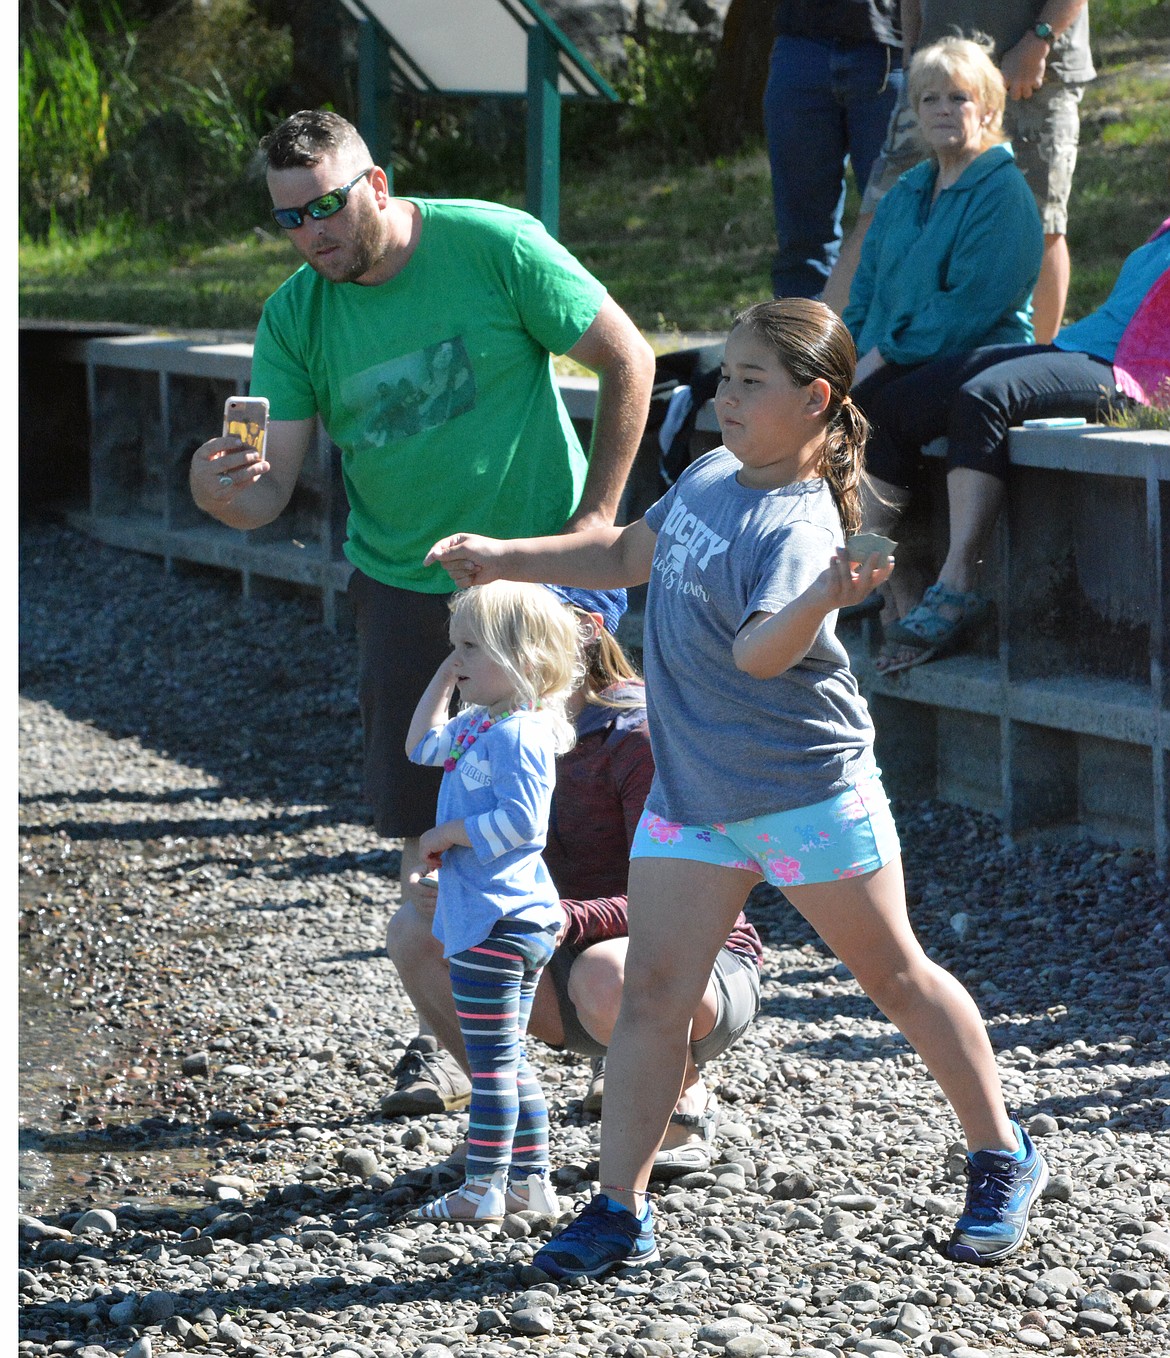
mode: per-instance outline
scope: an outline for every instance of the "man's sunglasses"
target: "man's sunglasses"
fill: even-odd
[[[272,208],[272,217],[281,228],[288,230],[296,229],[302,226],[307,216],[317,220],[327,218],[341,211],[346,205],[349,193],[354,186],[376,167],[370,166],[344,185],[329,191],[297,208]]]

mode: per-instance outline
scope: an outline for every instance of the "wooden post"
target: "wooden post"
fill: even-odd
[[[528,28],[527,67],[527,203],[528,211],[542,222],[551,235],[556,237],[559,231],[560,107],[558,84],[558,55],[554,43],[541,24],[535,24]]]
[[[393,193],[393,170],[391,160],[393,138],[391,60],[387,45],[377,25],[367,18],[359,21],[358,62],[359,108],[358,128],[370,151],[375,163],[383,167]]]

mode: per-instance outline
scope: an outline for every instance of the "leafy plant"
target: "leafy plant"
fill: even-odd
[[[74,228],[85,224],[94,174],[109,153],[111,82],[102,68],[77,10],[67,10],[53,1],[38,9],[23,38],[18,83],[19,174],[21,186],[20,219],[22,230],[42,232],[55,220]],[[111,5],[102,10],[108,27],[116,22],[117,9]]]
[[[1122,429],[1170,431],[1170,378],[1163,379],[1153,394],[1151,403],[1147,405],[1134,403],[1124,407],[1111,408],[1105,420],[1106,424]]]
[[[1093,0],[1091,11],[1091,21],[1094,33],[1104,32],[1109,33],[1125,32],[1165,37],[1168,25],[1164,0]]]
[[[288,30],[267,28],[254,14],[250,0],[211,0],[205,4],[173,6],[137,33],[130,70],[136,90],[136,117],[109,158],[97,190],[114,211],[129,210],[147,224],[218,230],[263,218],[263,193],[256,176],[249,173],[261,131],[270,121],[263,110],[267,89],[284,78],[292,64],[292,43]]]
[[[623,41],[626,59],[625,71],[615,74],[614,85],[625,104],[621,118],[621,132],[626,141],[672,153],[701,149],[702,134],[696,115],[714,72],[716,48],[711,40],[700,35],[647,27],[640,37],[627,36]]]
[[[239,224],[242,219],[257,220],[262,208],[259,186],[248,178],[248,166],[256,150],[258,131],[234,98],[218,70],[211,70],[206,87],[172,77],[164,103],[145,107],[142,123],[108,159],[99,178],[98,192],[112,211],[129,211],[144,223],[181,226]]]
[[[287,30],[269,28],[256,18],[249,0],[217,0],[173,7],[140,29],[128,29],[114,0],[101,0],[96,34],[87,29],[80,3],[67,9],[57,0],[35,4],[24,26],[20,81],[21,180],[26,189],[21,208],[21,230],[42,238],[56,221],[69,229],[83,229],[103,215],[134,214],[144,226],[200,227],[214,217],[216,227],[257,220],[264,210],[260,189],[248,173],[262,127],[268,123],[263,102],[270,86],[281,81],[291,67],[292,43]]]

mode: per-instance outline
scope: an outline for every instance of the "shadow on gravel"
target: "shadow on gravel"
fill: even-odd
[[[187,789],[176,789],[164,792],[132,791],[116,788],[87,789],[49,795],[20,795],[19,803],[27,807],[43,803],[53,805],[116,803],[150,804],[157,805],[180,804],[197,801],[213,802],[223,800],[220,792],[202,787],[194,787]]]
[[[39,1152],[61,1157],[63,1165],[74,1160],[89,1167],[112,1155],[150,1155],[164,1161],[168,1155],[196,1151],[203,1153],[197,1174],[202,1179],[208,1172],[206,1158],[225,1153],[249,1162],[255,1150],[265,1161],[270,1157],[274,1125],[250,1126],[243,1115],[228,1114],[219,1121],[181,1121],[165,1117],[145,1117],[139,1121],[55,1131],[42,1126],[26,1126],[19,1128],[18,1151]],[[359,1109],[348,1115],[314,1116],[310,1125],[324,1134],[363,1133],[379,1123],[377,1109]],[[118,1185],[76,1184],[61,1189],[58,1197],[66,1203],[59,1210],[38,1212],[40,1220],[56,1223],[91,1204],[94,1187],[109,1191]],[[185,1189],[173,1196],[190,1197],[190,1213],[202,1213],[208,1204],[202,1190]],[[134,1205],[136,1195],[121,1187],[119,1200]],[[307,1124],[297,1121],[289,1125],[288,1131]]]
[[[350,1307],[392,1306],[421,1301],[446,1302],[472,1301],[479,1306],[489,1306],[494,1298],[516,1292],[526,1285],[519,1279],[517,1265],[486,1264],[452,1269],[447,1264],[430,1276],[404,1284],[383,1273],[356,1283],[330,1277],[299,1279],[295,1285],[287,1288],[265,1283],[243,1283],[237,1289],[175,1290],[176,1314],[194,1323],[201,1312],[210,1309],[219,1321],[253,1310],[337,1316]],[[60,1335],[62,1310],[58,1304],[44,1307],[34,1303],[23,1308],[22,1331],[37,1330],[42,1323]],[[93,1333],[88,1329],[86,1315],[79,1313],[62,1339],[93,1343]],[[123,1299],[123,1294],[98,1292],[86,1298],[87,1306],[107,1307]]]
[[[235,575],[191,569],[169,576],[158,559],[101,545],[45,518],[23,517],[20,524],[20,692],[25,698],[46,703],[76,720],[90,723],[116,739],[132,738],[218,780],[217,795],[261,801],[325,803],[322,824],[365,818],[356,799],[360,777],[360,724],[356,696],[356,644],[328,630],[320,623],[316,603],[306,598],[243,599]],[[152,800],[121,791],[119,800]],[[144,827],[148,838],[161,830],[153,824]]]
[[[116,822],[84,821],[64,818],[52,821],[25,823],[21,832],[30,835],[66,835],[72,842],[101,841],[141,841],[171,838],[223,839],[227,836],[262,836],[277,832],[304,829],[304,818],[296,815],[188,820],[125,819]],[[339,817],[326,813],[313,818],[318,825],[336,824]],[[206,863],[208,857],[202,857],[199,862]]]
[[[838,1019],[870,1019],[882,1021],[879,1012],[865,995],[846,993],[839,995],[811,998],[806,995],[790,998],[783,996],[770,997],[761,1003],[760,1016],[817,1023],[830,1023]],[[805,1054],[820,1053],[837,1059],[841,1054],[840,1037],[795,1044],[792,1049]],[[890,1034],[887,1029],[875,1038],[875,1044],[886,1043]],[[790,984],[790,974],[786,971],[784,975],[785,984]]]

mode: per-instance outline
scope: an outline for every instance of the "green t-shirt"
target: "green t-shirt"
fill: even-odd
[[[330,283],[304,264],[266,303],[255,341],[251,391],[268,397],[274,420],[298,420],[318,414],[342,454],[342,470],[350,507],[345,553],[360,570],[385,584],[430,593],[449,592],[452,582],[441,568],[421,565],[435,540],[459,529],[507,538],[558,532],[577,505],[588,463],[553,381],[551,355],[567,352],[582,336],[601,308],[606,290],[528,214],[484,202],[412,200],[422,214],[421,236],[411,259],[397,276],[378,286]]]

